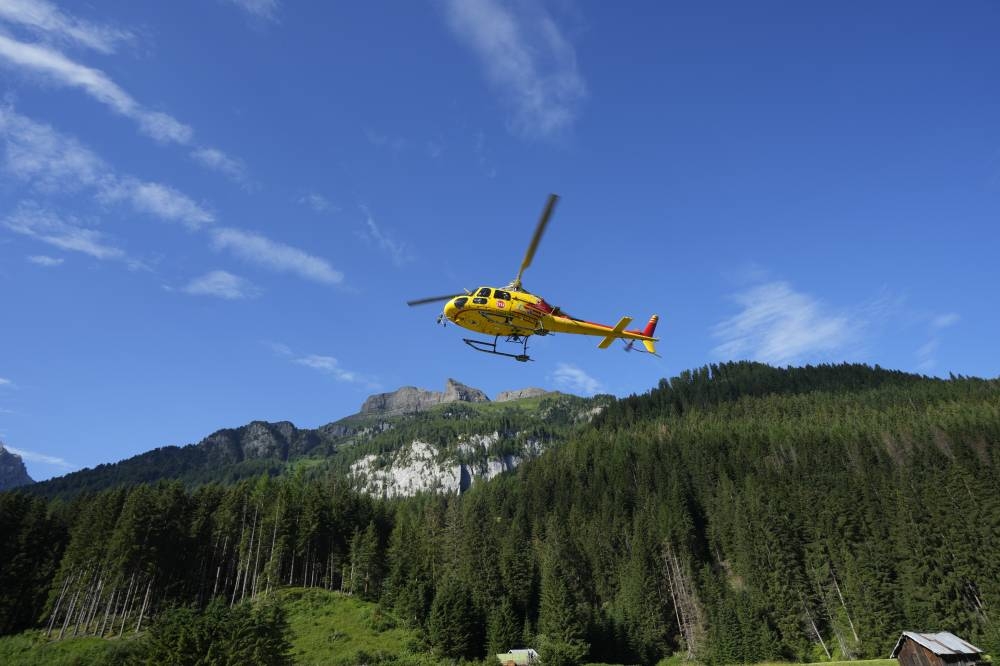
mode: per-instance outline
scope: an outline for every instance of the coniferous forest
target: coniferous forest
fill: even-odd
[[[151,642],[168,641],[170,629],[207,616],[261,628],[247,633],[281,652],[280,613],[265,602],[282,586],[324,587],[370,600],[421,635],[426,650],[442,658],[478,660],[519,645],[535,646],[546,665],[594,662],[650,664],[677,653],[711,664],[886,657],[901,631],[952,631],[992,653],[1000,653],[1000,381],[960,377],[940,380],[860,365],[776,368],[754,363],[728,363],[683,373],[643,395],[615,401],[540,457],[462,494],[431,494],[388,500],[360,493],[334,467],[322,475],[291,472],[219,484],[185,485],[175,479],[49,498],[29,490],[0,494],[0,634],[38,627],[52,638],[86,635],[115,637],[152,627]]]

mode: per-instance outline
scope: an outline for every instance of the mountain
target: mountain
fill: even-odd
[[[412,649],[441,659],[477,661],[513,645],[537,647],[546,663],[624,663],[649,665],[691,657],[702,664],[841,661],[885,656],[903,629],[942,626],[994,654],[1000,653],[1000,494],[1000,380],[959,377],[944,380],[855,364],[776,368],[756,363],[726,363],[682,372],[641,395],[586,399],[550,394],[511,402],[447,402],[405,415],[357,414],[308,432],[280,424],[251,424],[190,450],[244,457],[224,468],[265,462],[277,471],[220,485],[161,482],[78,494],[67,502],[28,493],[0,493],[0,634],[52,625],[52,635],[114,636],[152,622],[166,609],[256,599],[288,586],[322,588],[378,603],[379,613],[363,620],[382,627],[405,626],[420,633]],[[518,454],[523,456],[513,473],[490,474]]]
[[[423,411],[437,405],[452,402],[464,402],[475,403],[488,402],[489,398],[482,391],[465,385],[449,377],[446,383],[445,391],[440,393],[425,390],[410,386],[403,387],[393,392],[370,396],[363,404],[360,414],[365,415],[377,414],[382,415],[397,415]]]
[[[21,457],[9,451],[0,442],[0,491],[7,490],[28,485],[33,484],[34,480],[29,476]]]
[[[476,479],[488,479],[503,471],[509,471],[559,440],[576,425],[588,421],[609,403],[610,398],[587,399],[533,388],[502,392],[495,403],[482,391],[449,378],[442,393],[409,386],[366,398],[359,412],[313,429],[301,429],[289,422],[255,421],[240,427],[220,429],[193,445],[160,447],[119,462],[103,464],[39,483],[32,491],[48,497],[65,497],[121,486],[175,478],[190,487],[212,482],[230,483],[264,474],[273,477],[299,468],[314,476],[328,471],[349,479],[356,488],[376,495],[399,496],[429,490],[464,493]]]

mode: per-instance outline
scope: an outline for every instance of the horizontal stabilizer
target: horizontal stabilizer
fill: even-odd
[[[614,328],[612,332],[605,337],[598,346],[603,349],[609,347],[620,335],[631,322],[632,321],[632,317],[623,317]]]

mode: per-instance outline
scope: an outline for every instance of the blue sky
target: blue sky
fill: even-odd
[[[266,418],[312,428],[356,411],[368,394],[410,384],[440,391],[449,376],[488,392],[534,386],[585,394],[642,392],[678,371],[716,361],[749,358],[780,364],[858,361],[923,373],[997,376],[1000,180],[1000,7],[994,2],[693,3],[460,0],[348,3],[242,0],[157,3],[0,0],[0,440],[23,455],[35,479],[121,459],[161,445],[193,443],[216,429]],[[597,339],[555,336],[532,342],[533,363],[519,364],[468,350],[461,329],[436,327],[437,307],[406,308],[408,299],[512,280],[549,191],[563,196],[524,285],[574,315],[607,323],[659,313],[662,358],[597,349]]]

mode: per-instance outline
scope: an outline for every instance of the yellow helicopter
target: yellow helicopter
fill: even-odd
[[[523,289],[521,278],[524,272],[530,265],[559,197],[553,193],[549,197],[518,273],[514,280],[504,288],[480,287],[476,291],[411,300],[406,303],[410,306],[447,301],[437,322],[444,324],[446,319],[464,328],[493,337],[493,341],[464,338],[464,342],[477,351],[509,357],[522,362],[531,360],[527,353],[528,338],[533,335],[548,335],[554,333],[580,334],[602,337],[599,348],[607,348],[617,339],[625,340],[625,351],[632,351],[636,341],[641,342],[646,353],[656,354],[654,333],[659,317],[654,314],[643,330],[625,330],[633,318],[624,317],[613,327],[576,318],[549,304],[542,298]],[[521,354],[498,351],[498,343],[502,336],[507,343],[522,344]]]

